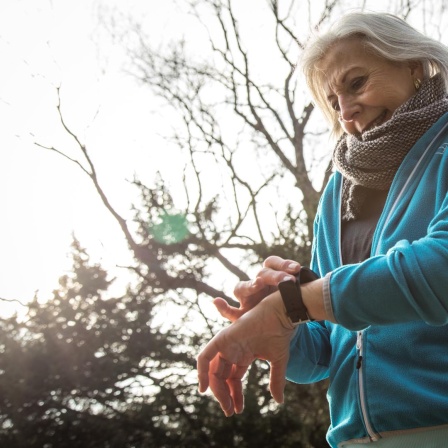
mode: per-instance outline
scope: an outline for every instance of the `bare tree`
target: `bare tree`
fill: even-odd
[[[220,295],[231,301],[228,295],[208,283],[202,273],[212,259],[219,262],[225,270],[240,280],[247,279],[246,268],[273,253],[307,263],[314,219],[320,195],[331,173],[331,144],[328,140],[328,131],[320,116],[316,115],[296,68],[300,54],[314,29],[326,26],[332,17],[343,12],[349,5],[344,0],[327,0],[314,5],[293,1],[269,0],[259,6],[264,25],[262,29],[264,36],[253,38],[249,17],[232,0],[185,0],[181,3],[203,29],[208,42],[209,53],[202,55],[193,54],[185,40],[170,42],[166,48],[155,50],[140,24],[121,20],[125,25],[129,73],[173,109],[176,117],[171,138],[189,157],[184,173],[185,207],[176,212],[169,192],[154,209],[136,209],[137,232],[132,232],[129,223],[117,212],[100,184],[87,147],[65,121],[60,100],[58,111],[62,127],[75,143],[84,161],[76,160],[61,149],[37,142],[39,146],[53,150],[74,162],[90,177],[102,201],[119,225],[135,258],[146,265],[153,280],[165,286],[161,289],[190,289],[199,294]],[[149,233],[147,223],[172,225],[168,221],[179,218],[188,230],[179,242],[166,233],[160,242]],[[445,9],[429,10],[423,1],[396,2],[388,7],[405,18],[423,7],[427,23],[432,23]],[[161,254],[173,255],[177,251],[190,274],[169,276],[168,261],[161,262]],[[187,252],[192,259],[206,252],[208,257],[199,270],[191,269],[192,261],[184,259]],[[146,201],[157,202],[151,195],[151,189],[135,179],[134,183]],[[268,56],[256,51],[258,46],[271,44]],[[215,174],[213,186],[209,180],[210,170]],[[367,8],[369,2],[359,2],[358,7]]]
[[[185,199],[183,208],[175,207],[173,197],[163,178],[148,186],[135,177],[133,183],[140,195],[140,203],[133,205],[133,220],[129,221],[119,214],[99,181],[87,144],[81,140],[64,118],[62,94],[58,89],[58,111],[61,125],[77,147],[79,158],[72,157],[65,149],[40,142],[35,144],[57,153],[72,162],[89,177],[103,203],[120,227],[135,261],[128,269],[136,274],[138,294],[157,304],[173,302],[203,320],[199,327],[186,328],[184,320],[175,329],[188,333],[192,340],[200,333],[212,334],[221,324],[203,313],[200,298],[221,296],[235,305],[231,295],[211,273],[217,265],[221,270],[220,278],[248,279],[247,268],[274,254],[297,260],[304,264],[309,263],[313,224],[320,195],[331,173],[331,145],[328,140],[328,131],[304,90],[296,65],[298,58],[315,27],[325,27],[331,19],[353,5],[341,0],[327,0],[320,3],[270,0],[259,6],[264,21],[263,34],[254,47],[249,44],[251,34],[249,17],[244,18],[237,2],[229,0],[185,0],[182,4],[204,29],[210,52],[200,57],[189,48],[187,41],[172,42],[166,47],[156,49],[142,27],[134,23],[126,25],[129,61],[127,69],[145,88],[149,88],[175,112],[168,117],[174,120],[172,140],[189,158],[183,177]],[[293,400],[293,411],[309,424],[303,431],[322,426],[327,422],[323,395],[325,385],[318,385],[312,393],[316,400]],[[423,1],[397,1],[390,4],[391,11],[409,19],[424,10],[427,27],[438,27],[443,9],[432,9]],[[259,364],[248,375],[248,388],[259,388],[267,369]],[[263,409],[278,409],[269,403],[267,393],[258,391],[251,395],[252,403],[262,403]],[[270,41],[269,58],[255,50]],[[303,388],[294,388],[290,396],[307,394]],[[359,1],[358,7],[368,8],[369,1]],[[211,171],[214,177],[213,185],[208,181]],[[305,437],[311,447],[311,437],[309,432]]]

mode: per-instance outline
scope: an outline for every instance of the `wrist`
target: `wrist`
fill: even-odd
[[[308,311],[309,316],[314,320],[328,320],[325,309],[324,305],[323,294],[323,279],[321,278],[312,282],[301,285],[302,299],[304,304]]]
[[[284,302],[280,293],[280,291],[275,291],[275,292],[266,297],[262,302],[267,302],[269,305],[269,312],[275,314],[280,322],[282,326],[288,329],[293,329],[295,328],[287,314],[287,311]]]

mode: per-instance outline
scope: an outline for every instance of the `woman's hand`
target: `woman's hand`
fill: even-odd
[[[295,261],[286,259],[276,256],[270,256],[263,262],[263,269],[259,272],[254,280],[244,281],[238,283],[235,288],[234,295],[240,303],[240,308],[230,306],[223,298],[215,298],[214,304],[222,316],[233,322],[253,308],[272,292],[277,290],[277,286],[280,281],[292,279],[295,280],[295,275],[299,272],[301,265]]]
[[[263,300],[259,305],[247,311],[243,316],[221,331],[206,345],[197,358],[197,364],[200,393],[205,392],[209,387],[219,402],[226,416],[242,412],[244,407],[244,400],[242,380],[245,373],[255,359],[262,359],[267,360],[271,363],[270,376],[270,389],[272,397],[279,403],[283,403],[283,396],[286,380],[285,376],[289,355],[289,345],[294,329],[286,314],[282,299],[279,292],[275,292]]]

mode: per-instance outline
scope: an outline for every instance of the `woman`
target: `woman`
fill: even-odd
[[[334,134],[339,136],[333,157],[336,170],[321,198],[316,219],[311,268],[321,277],[316,279],[305,270],[307,283],[300,282],[295,296],[290,287],[301,267],[295,262],[271,256],[254,282],[241,282],[234,291],[242,306],[234,310],[221,299],[215,301],[220,312],[234,322],[210,341],[198,357],[199,390],[203,393],[209,385],[227,416],[243,411],[242,377],[255,358],[266,359],[271,363],[270,389],[275,401],[282,403],[285,378],[303,384],[330,377],[329,397],[331,422],[327,437],[331,446],[357,447],[371,442],[377,447],[437,447],[446,446],[448,431],[448,153],[445,149],[448,144],[448,48],[424,36],[392,15],[355,13],[347,16],[308,46],[303,57],[304,72],[315,101],[332,123]],[[290,307],[297,307],[301,299],[306,309],[291,314]],[[276,285],[280,290],[268,295],[269,288]],[[304,323],[307,315],[316,321]]]

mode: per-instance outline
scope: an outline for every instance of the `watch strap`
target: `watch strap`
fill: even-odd
[[[313,281],[320,277],[312,270],[306,267],[302,267],[298,274],[296,276],[296,283],[291,280],[279,283],[279,288],[286,310],[288,316],[293,324],[298,324],[307,322],[312,320],[309,316],[303,301],[300,285]]]

